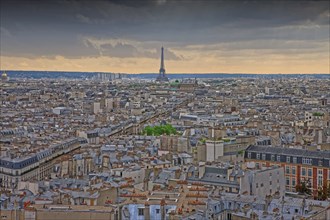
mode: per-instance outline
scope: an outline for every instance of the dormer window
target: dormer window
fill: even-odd
[[[293,157],[293,163],[297,163],[297,157]]]
[[[286,158],[286,162],[289,163],[290,163],[290,156],[287,156]]]
[[[271,160],[274,161],[275,161],[275,155],[271,155]]]

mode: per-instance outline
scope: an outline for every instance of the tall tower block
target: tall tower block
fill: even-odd
[[[156,80],[156,81],[161,82],[168,82],[169,80],[167,76],[166,75],[165,67],[164,62],[164,49],[162,46],[161,51],[161,60],[159,74]]]

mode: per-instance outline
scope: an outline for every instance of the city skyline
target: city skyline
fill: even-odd
[[[160,49],[164,45],[167,73],[283,73],[330,73],[330,55],[329,32],[330,7],[328,1],[266,1],[221,1],[172,1],[168,0],[152,1],[62,1],[13,1],[1,0],[1,29],[0,70],[78,71],[95,72],[150,73],[157,73],[159,69]]]

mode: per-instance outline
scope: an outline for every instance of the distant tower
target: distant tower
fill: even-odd
[[[156,81],[161,82],[168,82],[169,80],[167,76],[166,77],[164,62],[164,49],[162,46],[161,51],[161,62],[160,67],[159,74],[156,80]]]

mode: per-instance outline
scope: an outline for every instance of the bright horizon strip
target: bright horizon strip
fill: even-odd
[[[193,73],[197,74],[216,73],[240,73],[263,74],[312,74],[317,73],[330,74],[330,65],[329,56],[322,59],[315,59],[287,60],[283,59],[273,60],[274,59],[267,60],[260,57],[259,60],[255,58],[253,59],[229,61],[231,59],[216,61],[214,58],[201,60],[165,60],[165,68],[167,74],[176,73]],[[0,70],[44,71],[91,72],[117,72],[133,74],[138,73],[158,73],[159,69],[159,60],[155,59],[141,58],[120,58],[100,57],[90,58],[68,59],[64,57],[58,56],[53,59],[47,58],[36,58],[10,57],[1,56]],[[235,66],[235,62],[241,64]]]
[[[59,70],[53,71],[55,70],[23,70],[15,69],[17,70],[11,69],[3,69],[5,70],[0,69],[0,74],[4,73],[13,72],[20,72],[18,71],[27,72],[45,72],[66,73],[104,73],[109,74],[107,73],[120,74],[129,74],[131,75],[148,74],[152,75],[159,74],[158,72],[141,72],[137,73],[117,72],[112,72],[92,71],[73,71]],[[165,74],[172,75],[186,75],[184,74],[191,75],[195,75],[193,74],[200,75],[206,74],[209,75],[226,74],[230,75],[241,74],[245,74],[250,75],[248,74],[263,75],[311,75],[315,74],[322,75],[330,75],[330,73],[259,73],[239,72],[232,73],[224,72],[201,72],[195,73],[197,72],[186,72],[182,73],[176,72],[174,73],[167,73]]]

